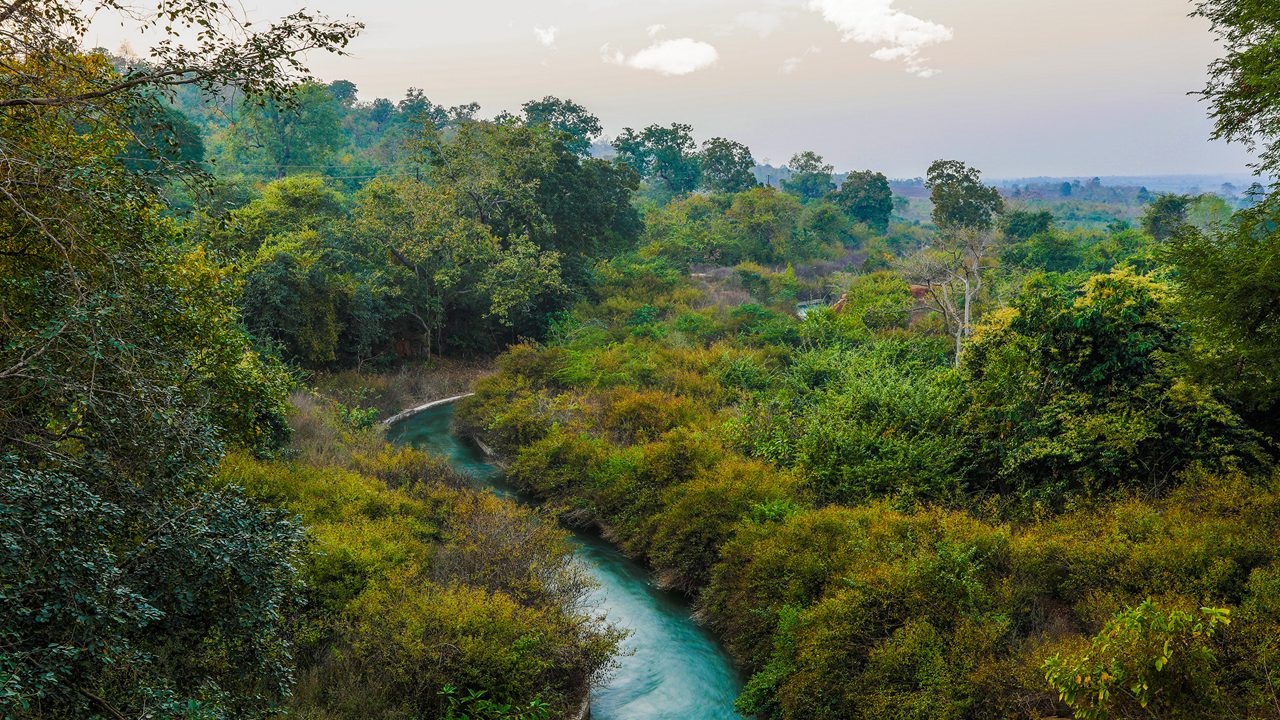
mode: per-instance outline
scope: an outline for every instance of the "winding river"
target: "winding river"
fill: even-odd
[[[715,640],[692,620],[690,606],[679,596],[654,587],[647,572],[597,535],[579,531],[572,536],[577,555],[599,585],[594,599],[612,622],[630,631],[618,671],[591,693],[592,720],[741,720],[732,707],[741,683],[731,661]],[[481,449],[452,435],[453,406],[441,404],[393,424],[387,433],[393,442],[410,445],[444,457],[478,484],[502,496],[522,502],[530,500],[502,481],[500,469],[487,462]]]

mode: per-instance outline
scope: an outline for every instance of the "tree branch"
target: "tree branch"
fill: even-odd
[[[61,106],[83,102],[108,96],[140,85],[160,83],[167,85],[180,85],[198,82],[200,77],[196,76],[178,81],[170,81],[165,78],[197,72],[197,68],[177,68],[157,73],[142,75],[131,79],[119,82],[102,89],[68,97],[21,98],[0,99],[0,107],[27,106]]]
[[[32,0],[15,0],[0,12],[0,24],[8,20],[20,9]]]

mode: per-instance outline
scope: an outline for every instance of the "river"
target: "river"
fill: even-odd
[[[741,720],[732,707],[741,683],[731,661],[714,639],[692,620],[690,606],[678,595],[655,588],[645,570],[597,535],[587,532],[575,532],[572,537],[577,556],[599,584],[593,599],[613,623],[630,631],[618,671],[591,693],[592,720]],[[500,470],[489,462],[479,448],[452,435],[453,406],[443,404],[393,424],[387,433],[393,442],[410,445],[448,459],[454,467],[472,477],[478,485],[515,501],[528,502],[528,498],[503,482]]]

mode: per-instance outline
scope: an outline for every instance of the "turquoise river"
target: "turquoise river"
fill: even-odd
[[[714,639],[692,620],[690,606],[678,595],[655,588],[647,572],[597,535],[579,531],[572,536],[577,556],[599,584],[595,600],[611,622],[629,631],[619,669],[591,693],[592,720],[742,720],[733,710],[733,701],[741,685],[731,661]],[[456,437],[452,431],[453,406],[445,405],[432,408],[394,424],[388,432],[393,442],[410,445],[444,457],[481,487],[522,503],[530,500],[503,482],[501,473],[475,444]]]

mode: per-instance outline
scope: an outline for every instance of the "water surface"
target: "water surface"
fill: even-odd
[[[741,684],[730,660],[715,640],[692,620],[690,608],[680,596],[654,587],[647,572],[597,535],[579,531],[573,534],[576,555],[600,585],[593,598],[612,623],[630,631],[618,671],[591,694],[593,720],[741,720],[732,707]],[[524,502],[528,499],[502,481],[501,473],[475,445],[452,435],[453,406],[435,407],[395,424],[388,433],[393,442],[410,445],[443,457],[482,486],[502,496]]]

